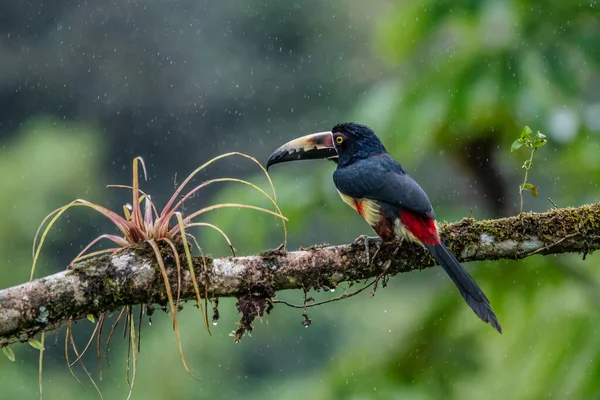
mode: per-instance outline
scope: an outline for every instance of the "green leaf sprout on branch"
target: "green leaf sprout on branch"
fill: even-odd
[[[519,138],[512,143],[511,148],[511,152],[515,151],[524,146],[530,149],[530,158],[524,162],[522,168],[525,169],[525,174],[523,183],[519,186],[520,204],[520,212],[523,212],[523,207],[524,201],[523,196],[523,192],[529,190],[534,197],[538,197],[538,187],[528,182],[528,174],[533,165],[533,158],[535,151],[547,144],[546,136],[539,131],[532,137],[532,130],[527,126],[525,126],[522,131]]]

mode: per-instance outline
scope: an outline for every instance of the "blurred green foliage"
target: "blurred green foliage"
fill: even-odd
[[[377,106],[378,130],[392,134],[403,133],[402,145],[412,148],[437,143],[445,148],[461,146],[465,140],[472,140],[478,136],[495,135],[507,142],[524,120],[537,126],[548,121],[560,109],[572,110],[579,120],[577,126],[584,127],[585,98],[591,82],[595,81],[600,61],[600,50],[592,44],[600,41],[597,2],[527,1],[439,1],[403,1],[394,6],[384,22],[380,24],[378,38],[390,60],[402,72],[386,83],[385,100],[366,98],[385,105],[385,113]],[[430,140],[422,140],[429,135],[434,137]]]
[[[92,128],[77,124],[45,119],[36,119],[22,126],[22,133],[16,136],[10,142],[5,142],[0,150],[0,169],[2,173],[0,204],[0,238],[0,254],[7,254],[5,268],[0,268],[0,287],[4,288],[24,281],[29,278],[27,267],[31,265],[31,249],[33,237],[43,218],[53,210],[75,198],[94,198],[101,188],[96,179],[98,172],[98,160],[102,155],[99,136]],[[54,243],[64,240],[77,240],[77,232],[85,228],[76,225],[73,232],[71,226],[62,224],[63,229],[54,230],[51,238]],[[47,262],[38,272],[37,277],[52,271]]]
[[[238,345],[228,334],[235,329],[234,299],[220,299],[220,321],[207,336],[195,309],[187,306],[179,316],[186,358],[200,382],[190,379],[181,366],[168,315],[157,311],[152,326],[144,325],[134,398],[363,399],[377,398],[518,399],[560,398],[593,399],[600,397],[599,278],[596,256],[563,255],[555,257],[537,256],[517,262],[481,262],[467,266],[491,300],[506,333],[499,335],[476,319],[443,273],[434,269],[397,276],[371,300],[367,294],[308,310],[314,324],[303,329],[301,311],[279,305]],[[548,134],[548,145],[536,157],[532,173],[540,196],[526,199],[525,210],[543,211],[551,207],[548,196],[562,208],[598,200],[600,173],[599,61],[600,16],[596,2],[430,0],[398,2],[386,8],[374,25],[373,54],[384,54],[389,70],[369,87],[346,118],[373,126],[389,150],[429,193],[440,220],[457,220],[472,213],[476,219],[491,216],[495,207],[484,207],[495,184],[506,197],[506,212],[518,211],[518,193],[528,155],[510,152],[511,143],[525,124]],[[39,222],[50,211],[78,196],[96,201],[103,186],[99,161],[104,137],[87,127],[48,120],[31,123],[0,150],[0,191],[0,251],[7,259],[0,267],[0,287],[27,280],[31,240]],[[338,196],[331,181],[333,162],[304,162],[274,167],[272,172],[280,207],[289,220],[289,249],[325,242],[339,245],[372,231]],[[260,252],[282,244],[282,226],[275,218],[250,210],[226,209],[205,215],[229,235],[240,255]],[[75,368],[86,389],[81,388],[69,375],[62,356],[63,331],[47,337],[48,352],[44,377],[46,398],[98,398],[79,368]],[[36,351],[25,345],[15,346],[16,364],[0,356],[1,397],[34,398],[37,392]],[[90,221],[73,217],[54,229],[40,275],[59,268],[86,243],[80,231]],[[124,398],[128,390],[125,378],[126,342],[115,338],[111,347],[111,364],[99,385],[106,398]],[[280,137],[269,132],[255,148],[235,150],[267,153],[285,141],[302,134],[329,129],[336,121],[313,121]],[[239,202],[272,207],[259,193],[244,185],[223,184],[209,202]],[[197,236],[205,251],[215,256],[227,256],[228,246],[216,232],[198,229]],[[266,178],[242,161],[233,168],[217,170],[214,175],[241,175],[268,190]],[[93,325],[85,319],[77,325],[78,342],[85,343]],[[501,181],[477,171],[493,159]],[[279,297],[301,304],[302,293],[282,292]],[[331,293],[313,294],[319,300],[353,289],[344,286]],[[85,362],[97,378],[95,354],[91,351]],[[329,28],[344,31],[345,25],[332,23]],[[361,82],[365,76],[348,76]]]
[[[0,273],[0,287],[3,288],[19,284],[28,280],[32,261],[32,240],[38,226],[48,213],[75,198],[96,199],[102,187],[98,175],[99,168],[98,161],[103,155],[101,139],[95,129],[86,125],[45,118],[33,119],[21,127],[21,132],[0,147],[0,169],[2,176],[0,183],[0,254],[5,256]],[[82,233],[90,229],[88,217],[73,221],[71,217],[78,215],[76,211],[66,217],[52,230],[37,268],[36,277],[43,276],[64,268],[69,256],[73,258],[85,243],[81,243]],[[17,362],[11,364],[5,356],[0,357],[0,385],[3,389],[1,398],[37,398],[37,350],[26,344],[21,346],[13,346]],[[51,348],[49,358],[46,362],[45,378],[63,389],[63,398],[74,398],[77,387],[70,375],[53,366],[65,364],[59,361],[59,353],[50,340],[45,346]],[[61,248],[70,250],[73,254],[64,256],[56,251]],[[57,398],[56,392],[51,391],[48,398]]]

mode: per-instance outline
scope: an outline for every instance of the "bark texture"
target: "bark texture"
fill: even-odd
[[[161,275],[153,252],[149,247],[140,245],[124,249],[113,255],[96,258],[80,263],[65,271],[0,291],[0,346],[27,340],[43,330],[54,329],[70,318],[77,319],[93,314],[116,310],[126,305],[145,304],[167,304],[167,299]],[[245,257],[209,259],[194,258],[196,274],[202,293],[208,292],[209,297],[238,296],[238,310],[250,299],[270,299],[278,290],[297,289],[331,288],[345,281],[359,281],[385,273],[390,275],[433,266],[434,262],[424,249],[413,243],[383,244],[374,238],[369,238],[371,264],[367,267],[364,237],[351,244],[335,246],[317,246],[292,252],[272,251]],[[524,213],[515,217],[479,221],[464,219],[456,223],[440,225],[440,230],[447,245],[461,261],[520,259],[528,256],[564,253],[590,253],[600,248],[600,202],[575,208],[558,209],[542,213]],[[163,248],[163,257],[167,267],[173,292],[177,290],[177,273],[172,253]],[[189,300],[196,298],[189,272],[182,272],[181,298]]]

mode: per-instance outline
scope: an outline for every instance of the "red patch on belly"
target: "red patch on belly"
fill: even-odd
[[[403,209],[400,213],[401,220],[404,225],[418,240],[425,244],[432,245],[439,244],[440,240],[434,220],[424,215],[414,213]]]
[[[357,213],[358,212],[364,219],[364,211],[361,199],[355,199],[354,201]]]

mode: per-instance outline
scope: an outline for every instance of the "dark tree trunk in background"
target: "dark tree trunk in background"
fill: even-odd
[[[474,178],[474,183],[480,190],[476,190],[483,200],[485,207],[490,216],[495,217],[508,216],[510,210],[507,186],[500,169],[494,156],[498,145],[494,138],[489,136],[480,136],[469,142],[457,155],[462,166],[467,169]]]

